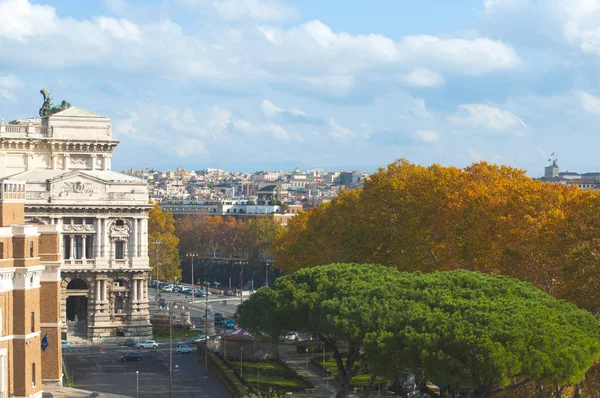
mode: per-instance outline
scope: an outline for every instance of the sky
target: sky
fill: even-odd
[[[219,168],[235,171],[310,169],[375,171],[401,157],[424,166],[434,163],[463,167],[481,160],[526,169],[531,177],[539,177],[554,152],[562,171],[599,171],[600,123],[600,0],[422,0],[418,1],[298,0],[56,0],[0,0],[0,117],[6,121],[36,115],[42,103],[41,87],[49,88],[56,104],[65,98],[75,106],[111,118],[114,136],[121,141],[113,157],[113,169]]]

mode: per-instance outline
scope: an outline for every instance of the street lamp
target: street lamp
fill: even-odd
[[[192,301],[192,305],[193,307],[195,294],[194,289],[194,257],[199,257],[199,253],[194,252],[190,252],[186,254],[186,256],[191,258],[191,276],[192,281],[191,283]]]
[[[139,371],[136,370],[136,398],[139,398]]]
[[[159,289],[159,284],[158,282],[160,278],[159,271],[159,247],[162,243],[162,241],[158,240],[157,240],[153,242],[155,245],[155,261],[156,275],[156,279],[157,283],[156,284],[157,295],[158,297]]]
[[[173,304],[169,310],[169,398],[172,398],[172,382],[173,370],[172,345],[172,322],[173,310],[177,308],[177,306]]]
[[[243,347],[241,341],[239,342],[240,346],[240,379],[244,378],[243,377]]]

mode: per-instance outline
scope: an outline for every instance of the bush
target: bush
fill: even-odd
[[[246,388],[243,384],[229,368],[225,365],[221,359],[212,353],[209,350],[207,355],[210,362],[210,369],[214,371],[217,377],[224,383],[227,388],[234,396],[238,398],[247,396],[247,392]],[[204,353],[202,350],[202,356]],[[200,350],[198,352],[200,355]]]

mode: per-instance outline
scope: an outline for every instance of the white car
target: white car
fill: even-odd
[[[197,336],[192,339],[192,343],[197,343],[206,341],[209,338],[206,335],[202,334]]]
[[[282,341],[297,341],[299,338],[298,333],[294,331],[289,331],[284,334],[280,335],[279,340]]]
[[[61,346],[63,350],[67,349],[67,350],[72,348],[72,344],[68,341],[66,340],[62,340],[61,342]]]
[[[188,346],[184,344],[182,344],[177,347],[177,353],[182,354],[187,354],[192,353],[192,349]]]
[[[168,286],[164,286],[162,289],[163,292],[173,292],[173,286],[171,285],[166,285]]]
[[[136,348],[141,349],[156,349],[158,348],[158,344],[153,340],[146,340],[146,341],[139,343],[136,346]]]

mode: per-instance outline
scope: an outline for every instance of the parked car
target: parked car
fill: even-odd
[[[235,290],[230,289],[228,291],[227,289],[224,293],[225,296],[234,296],[236,295],[234,291]]]
[[[231,329],[235,328],[235,323],[230,319],[225,319],[223,323],[224,323],[224,327],[227,329]]]
[[[219,341],[223,338],[222,337],[221,335],[213,335],[215,336],[210,336],[210,339],[217,341]]]
[[[297,341],[299,336],[298,337],[298,333],[294,331],[289,331],[279,336],[280,341]]]
[[[127,354],[122,357],[121,356],[121,361],[140,361],[142,358],[141,354],[137,352],[128,352]]]
[[[224,319],[222,314],[220,313],[215,313],[214,316],[214,323],[218,325],[223,323]]]
[[[182,354],[187,354],[192,353],[192,349],[188,346],[184,344],[180,344],[177,348],[177,353]]]
[[[171,285],[165,285],[167,286],[163,286],[161,290],[164,292],[173,292],[173,286]]]
[[[146,340],[146,341],[139,343],[136,344],[136,348],[141,349],[156,349],[158,348],[158,344],[153,340]]]
[[[177,285],[173,286],[173,292],[177,292],[178,293],[182,291],[182,286],[180,285]]]
[[[131,339],[127,339],[127,340],[122,341],[118,343],[118,347],[135,347],[136,345],[136,344],[135,340]]]
[[[192,343],[197,343],[202,342],[207,340],[209,338],[206,335],[202,334],[197,336],[192,339]]]
[[[67,349],[67,350],[72,348],[72,344],[68,341],[66,340],[62,340],[61,342],[61,346],[63,350]]]
[[[187,294],[191,294],[191,287],[187,286],[181,286],[181,292]]]

